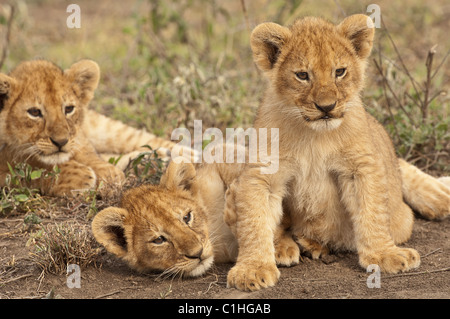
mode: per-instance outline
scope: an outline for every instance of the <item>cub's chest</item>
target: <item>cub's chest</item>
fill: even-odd
[[[313,211],[317,213],[327,211],[333,206],[339,205],[339,191],[336,174],[334,168],[335,161],[338,154],[333,152],[318,154],[312,150],[307,151],[298,152],[293,160],[293,175],[288,185],[288,192],[290,199],[298,210],[304,210]]]

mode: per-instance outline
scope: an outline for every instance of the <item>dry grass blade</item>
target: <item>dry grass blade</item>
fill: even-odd
[[[431,80],[433,79],[440,69],[445,62],[446,60],[450,54],[450,50],[449,49],[439,65],[437,66],[435,71],[434,72],[431,76]]]
[[[412,75],[411,74],[405,64],[395,43],[393,40],[391,35],[389,31],[384,22],[383,18],[381,18],[381,21],[389,40],[396,53],[397,56],[401,64],[403,70],[407,76],[410,80],[412,85],[419,100],[420,100],[420,95],[416,85],[419,85]],[[423,101],[420,102],[423,104]]]
[[[414,126],[414,121],[407,111],[404,109],[403,105],[399,99],[395,92],[391,86],[386,76],[383,71],[382,67],[375,59],[373,60],[378,71],[383,81],[383,92],[384,92],[388,107],[388,110],[391,116],[392,120],[393,120],[393,115],[389,101],[389,100],[386,94],[386,88],[388,88],[390,92],[396,101],[398,105],[409,119]]]
[[[46,273],[52,273],[61,274],[67,271],[67,264],[76,264],[83,268],[92,264],[96,265],[99,252],[99,247],[95,240],[86,226],[81,226],[74,223],[62,223],[52,225],[42,226],[42,233],[36,239],[35,247],[37,251],[31,254],[31,259]]]
[[[15,11],[15,7],[14,5],[10,5],[10,13],[9,17],[7,21],[6,34],[3,46],[1,59],[0,60],[0,69],[1,69],[5,61],[8,54],[9,45],[10,41],[11,33],[12,23],[14,16]]]
[[[384,23],[383,19],[381,19],[384,29],[401,65],[401,69],[407,76],[415,92],[415,99],[409,94],[407,94],[408,98],[414,103],[419,106],[422,114],[422,124],[428,119],[428,109],[431,102],[445,91],[441,90],[434,94],[431,94],[432,86],[432,81],[450,54],[449,50],[441,62],[433,72],[433,63],[436,52],[437,44],[433,45],[428,52],[425,64],[426,68],[426,79],[423,86],[414,78],[405,63],[388,29]],[[398,100],[392,89],[388,86],[395,99]],[[403,109],[402,104],[399,102],[399,106]],[[378,70],[382,76],[383,76],[382,71]],[[404,113],[408,116],[408,111]],[[407,116],[411,119],[411,117]]]
[[[251,30],[248,14],[247,9],[245,4],[245,0],[241,0],[241,2],[242,9],[244,16],[247,30],[249,31],[247,32],[251,32]]]

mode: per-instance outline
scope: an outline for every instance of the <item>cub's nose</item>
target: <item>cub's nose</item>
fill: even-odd
[[[68,139],[59,139],[55,140],[52,138],[50,138],[51,142],[57,147],[59,148],[57,149],[60,149],[65,145],[68,143]]]
[[[324,113],[327,113],[331,111],[335,108],[336,104],[336,102],[332,104],[323,106],[319,105],[314,102],[316,108],[320,111]]]
[[[199,251],[191,253],[192,254],[186,254],[185,256],[190,259],[195,259],[200,258],[201,260],[201,256],[203,252],[203,248],[202,247]]]

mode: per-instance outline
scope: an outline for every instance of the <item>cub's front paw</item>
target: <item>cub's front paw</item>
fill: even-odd
[[[300,259],[300,250],[297,244],[289,234],[285,234],[278,240],[276,240],[274,245],[275,249],[275,257],[277,265],[289,267],[298,264]]]
[[[96,184],[96,174],[91,168],[87,166],[74,161],[71,161],[60,166],[60,173],[56,181],[52,187],[49,193],[53,196],[74,196],[78,193],[86,190],[95,188]]]
[[[229,271],[227,279],[227,288],[236,288],[245,291],[254,291],[272,286],[274,286],[279,279],[280,273],[275,264],[262,264],[255,261],[251,261],[247,262],[239,262]]]
[[[362,267],[367,268],[371,264],[375,264],[379,266],[382,272],[389,273],[395,273],[407,271],[416,268],[420,265],[420,256],[416,250],[409,248],[405,248],[393,247],[385,251],[360,255],[359,259]]]
[[[313,259],[318,259],[321,257],[328,256],[329,252],[328,248],[313,240],[302,237],[297,237],[296,235],[295,240],[298,244],[300,246],[300,250],[302,254]]]
[[[108,184],[119,184],[123,183],[125,179],[125,175],[123,171],[119,169],[115,166],[111,164],[107,163],[102,163],[94,166],[92,166],[97,176],[98,180],[98,182],[102,182],[102,181]]]

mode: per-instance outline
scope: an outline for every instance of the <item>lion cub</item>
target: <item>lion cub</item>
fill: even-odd
[[[237,241],[225,221],[226,191],[243,168],[243,164],[202,164],[195,167],[189,163],[176,164],[171,162],[161,179],[160,185],[146,185],[128,190],[123,195],[119,207],[110,207],[103,210],[96,215],[92,223],[92,229],[94,236],[107,250],[125,261],[133,268],[139,271],[162,271],[163,276],[195,277],[204,274],[214,262],[218,263],[235,262],[238,251]],[[279,226],[275,233],[276,261],[278,265],[290,266],[298,263],[300,254],[298,246],[292,238],[292,234]],[[289,227],[288,220],[282,226]]]
[[[352,15],[336,26],[322,19],[310,17],[298,20],[288,28],[274,23],[264,23],[255,28],[251,36],[251,45],[255,62],[269,82],[254,124],[255,128],[279,128],[279,171],[273,175],[261,174],[259,166],[247,167],[230,190],[233,201],[239,252],[237,262],[228,275],[228,286],[246,290],[255,290],[275,284],[279,276],[274,257],[273,232],[284,211],[291,215],[294,233],[300,240],[312,241],[332,249],[357,250],[361,267],[377,263],[383,272],[394,273],[419,267],[420,257],[417,250],[395,246],[408,240],[412,232],[413,212],[405,202],[430,220],[449,216],[450,204],[450,189],[435,179],[396,157],[391,140],[381,125],[365,111],[360,96],[363,87],[365,67],[373,44],[374,29],[370,19],[364,15]]]
[[[108,183],[122,183],[125,177],[122,170],[128,163],[129,158],[144,150],[141,146],[148,145],[155,149],[159,148],[160,155],[167,156],[174,143],[156,136],[143,130],[138,130],[87,108],[99,83],[100,69],[97,63],[91,60],[82,60],[63,70],[53,63],[45,60],[32,60],[21,63],[7,75],[0,72],[0,187],[6,186],[5,178],[9,174],[8,163],[13,167],[17,164],[25,162],[34,167],[51,172],[56,164],[61,171],[57,180],[41,178],[33,181],[32,188],[38,188],[42,193],[58,196],[71,196],[76,191],[93,188],[99,185],[101,181]],[[118,156],[126,153],[116,166],[106,162],[110,156]]]

